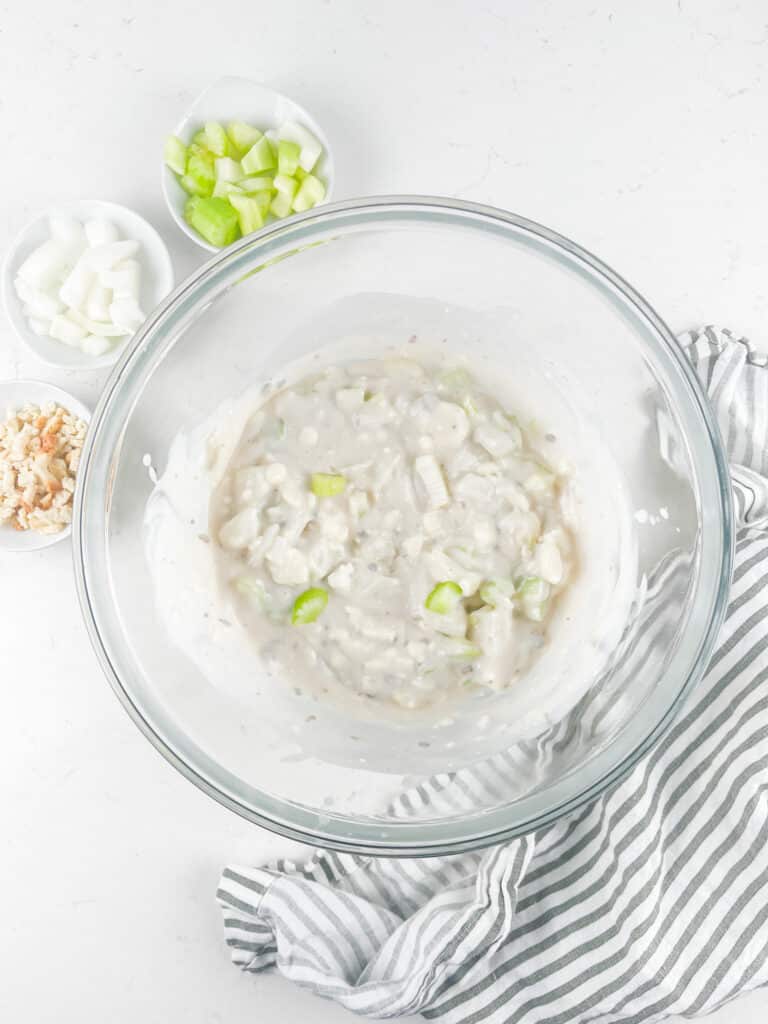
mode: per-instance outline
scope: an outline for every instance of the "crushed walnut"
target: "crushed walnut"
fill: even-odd
[[[75,480],[86,430],[86,422],[51,401],[41,406],[31,404],[10,413],[4,422],[0,422],[0,524],[8,525],[17,530],[31,530],[46,534],[58,533],[71,522]]]

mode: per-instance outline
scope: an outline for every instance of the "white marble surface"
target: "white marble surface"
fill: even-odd
[[[179,2],[13,1],[0,5],[0,119],[3,147],[0,252],[30,215],[56,198],[103,197],[133,206],[152,220],[171,245],[179,278],[204,255],[177,232],[161,202],[157,157],[164,135],[188,100],[215,76],[228,72],[260,77],[304,102],[321,119],[336,145],[338,197],[397,190],[452,194],[506,206],[569,234],[610,262],[650,299],[675,330],[707,320],[728,324],[765,346],[768,339],[768,11],[763,0],[647,0],[637,3],[411,0],[286,1],[270,5],[234,0],[218,8]],[[0,729],[0,873],[4,914],[0,937],[0,1018],[29,1021],[137,1022],[343,1021],[347,1013],[293,990],[279,978],[244,978],[228,965],[212,894],[222,862],[263,858],[270,838],[221,809],[180,778],[144,741],[113,698],[88,647],[76,603],[67,545],[23,557],[0,556],[0,680],[4,686]],[[5,320],[0,323],[0,376],[39,376],[56,381],[91,402],[102,378],[52,373],[22,354]],[[768,993],[754,993],[709,1018],[719,1024],[756,1024],[768,1015]]]

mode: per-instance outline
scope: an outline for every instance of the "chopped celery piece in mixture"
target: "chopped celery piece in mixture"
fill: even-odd
[[[479,595],[484,603],[493,607],[513,599],[517,593],[517,589],[513,581],[501,579],[487,580],[480,588]]]
[[[301,147],[298,143],[287,140],[280,140],[278,144],[278,171],[280,175],[294,176],[299,165],[301,151]]]
[[[313,473],[311,476],[311,490],[317,497],[330,497],[338,495],[344,492],[346,485],[346,480],[345,476],[339,474]]]
[[[478,658],[482,655],[482,651],[480,647],[468,640],[461,638],[447,638],[444,647],[446,654],[450,657],[458,660],[467,661],[474,660]]]
[[[305,591],[296,598],[293,605],[291,620],[292,624],[307,624],[316,621],[325,608],[328,602],[328,592],[322,588],[314,587]]]
[[[254,175],[274,168],[276,164],[274,150],[269,140],[263,135],[243,157],[241,161],[245,175]]]
[[[246,153],[262,137],[262,132],[256,128],[242,121],[232,121],[227,124],[226,132],[231,143],[239,155]]]
[[[293,201],[293,208],[295,212],[302,212],[310,209],[322,201],[325,196],[325,188],[322,182],[312,174],[307,174],[301,183]]]
[[[214,246],[223,247],[235,241],[239,234],[238,214],[228,200],[220,197],[194,197],[187,202],[185,209],[185,219],[205,239]]]
[[[182,176],[186,173],[187,148],[181,140],[177,137],[172,135],[167,138],[164,148],[164,160],[168,167],[177,174]]]
[[[459,584],[454,581],[444,581],[437,584],[428,595],[425,601],[425,606],[428,610],[441,614],[449,614],[455,607],[461,598],[463,593],[462,589]]]
[[[263,227],[264,218],[261,206],[256,199],[233,193],[228,197],[230,203],[237,213],[240,230],[243,236],[253,233]]]

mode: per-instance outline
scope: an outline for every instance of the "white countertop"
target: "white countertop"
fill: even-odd
[[[338,197],[395,191],[445,193],[506,206],[568,234],[604,258],[644,293],[674,329],[716,321],[768,344],[768,15],[764,0],[647,0],[637,3],[410,0],[293,0],[267,5],[238,0],[216,7],[144,0],[15,3],[0,17],[0,117],[3,158],[0,253],[32,213],[58,199],[98,196],[133,206],[152,220],[170,244],[179,280],[201,261],[204,252],[182,237],[162,205],[157,161],[164,136],[186,104],[208,81],[226,72],[262,78],[309,106],[335,141]],[[119,706],[90,652],[76,603],[67,543],[37,554],[0,557],[0,674],[4,695],[0,727],[0,877],[3,881],[3,926],[0,930],[0,1018],[36,1023],[68,1021],[153,1024],[304,1020],[332,1023],[352,1018],[344,1011],[293,989],[279,977],[242,977],[228,962],[213,894],[223,862],[260,860],[275,847],[271,838],[218,806],[175,773],[144,740]],[[103,379],[52,372],[24,355],[5,320],[0,323],[0,377],[31,376],[53,380],[92,403]],[[714,1024],[749,1024],[768,1015],[768,991],[743,998],[709,1018]]]

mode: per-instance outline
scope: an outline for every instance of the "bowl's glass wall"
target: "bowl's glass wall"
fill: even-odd
[[[78,542],[84,562],[82,587],[108,667],[146,730],[204,786],[245,814],[320,841],[365,848],[428,849],[478,841],[525,828],[590,795],[630,762],[661,728],[700,667],[722,604],[729,538],[722,461],[710,423],[682,360],[652,313],[586,260],[535,227],[476,211],[404,204],[327,212],[272,232],[261,242],[243,244],[209,264],[153,321],[118,370],[99,411],[84,480]],[[172,644],[154,609],[152,582],[144,555],[142,521],[151,486],[145,455],[161,473],[172,438],[212,414],[223,400],[280,371],[286,362],[318,347],[358,333],[368,347],[420,336],[517,375],[524,392],[526,375],[546,375],[569,400],[558,429],[577,431],[589,421],[619,471],[633,540],[623,571],[631,577],[628,603],[593,608],[593,616],[618,615],[589,680],[590,690],[575,707],[559,705],[547,678],[531,693],[474,704],[459,725],[433,736],[420,727],[373,721],[357,727],[329,708],[310,731],[306,700],[287,692],[265,707],[256,666],[252,699],[230,696]],[[454,772],[502,750],[497,786],[420,808],[418,800],[392,807],[388,800],[404,785],[438,772]],[[552,709],[549,727],[520,728],[544,701]]]

